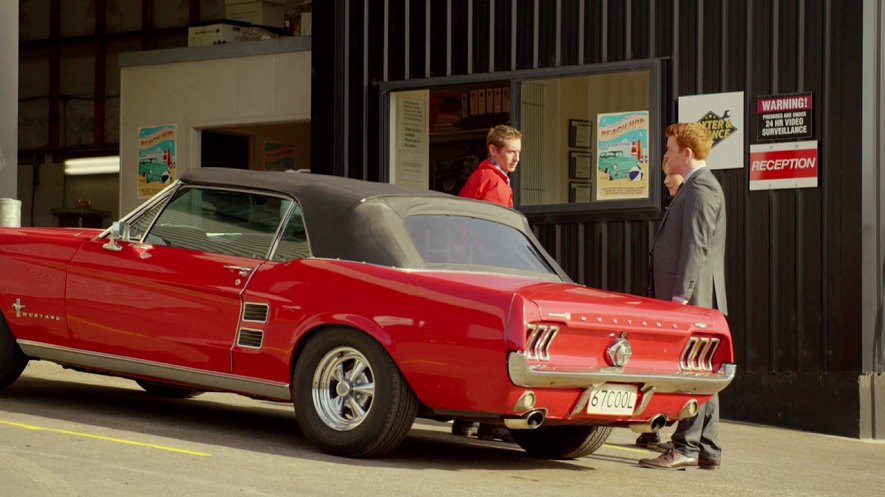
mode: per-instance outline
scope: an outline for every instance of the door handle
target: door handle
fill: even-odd
[[[244,278],[246,276],[254,269],[250,267],[231,265],[224,265],[225,270],[226,269],[238,271],[240,276]]]

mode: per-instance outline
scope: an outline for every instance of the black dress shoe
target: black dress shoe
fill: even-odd
[[[635,445],[645,448],[651,448],[652,444],[659,444],[661,441],[658,432],[653,432],[640,434],[636,440]]]
[[[506,427],[480,423],[477,432],[477,437],[482,440],[490,441],[497,440],[508,443],[515,443],[509,431]]]
[[[640,459],[639,464],[645,467],[656,469],[680,470],[695,469],[699,467],[698,459],[687,456],[675,450],[671,450],[655,459]]]
[[[452,426],[452,434],[467,437],[472,436],[476,436],[477,434],[478,423],[466,421],[458,420],[454,420]]]
[[[709,470],[718,470],[720,467],[720,459],[708,458],[701,455],[698,460],[698,464],[700,469]]]
[[[668,441],[666,442],[662,442],[654,444],[648,444],[648,449],[666,453],[673,449],[672,441]]]

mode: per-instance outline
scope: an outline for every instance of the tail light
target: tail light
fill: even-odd
[[[685,346],[680,357],[680,368],[685,371],[700,372],[708,372],[713,370],[713,358],[720,343],[720,339],[715,337],[701,336],[691,336]]]
[[[559,330],[559,326],[539,325],[531,324],[527,326],[526,349],[526,354],[529,359],[546,361],[550,360],[549,351],[550,347]]]

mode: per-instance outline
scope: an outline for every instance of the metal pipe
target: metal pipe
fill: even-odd
[[[629,424],[629,428],[636,433],[649,433],[657,431],[664,427],[667,421],[667,417],[663,414],[658,414],[645,423],[633,423]]]
[[[504,423],[507,428],[514,429],[535,429],[541,426],[545,420],[546,414],[544,410],[532,410],[517,418],[505,418]]]

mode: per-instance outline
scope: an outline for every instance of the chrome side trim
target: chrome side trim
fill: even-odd
[[[283,401],[291,401],[290,385],[234,375],[214,372],[94,352],[23,340],[16,341],[26,356],[31,358],[101,370],[119,374],[164,379],[207,389],[234,392]]]
[[[718,372],[677,372],[669,374],[662,374],[641,370],[627,370],[623,368],[609,367],[590,370],[565,370],[545,365],[530,365],[528,356],[521,352],[511,352],[508,359],[508,371],[511,381],[517,386],[539,388],[587,388],[609,382],[637,384],[654,387],[656,393],[676,393],[710,395],[723,391],[734,379],[736,372],[736,364],[724,363]]]

